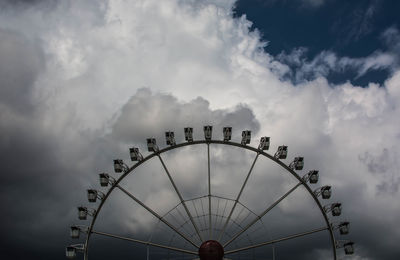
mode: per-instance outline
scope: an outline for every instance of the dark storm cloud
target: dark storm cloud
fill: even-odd
[[[49,1],[47,0],[3,0],[3,2],[7,3],[11,5],[11,4],[16,5],[21,4],[19,3],[34,4],[40,2]]]
[[[71,191],[65,185],[70,184],[66,174],[68,170],[64,167],[56,153],[55,140],[51,137],[42,133],[30,123],[26,123],[12,128],[12,133],[7,134],[7,145],[3,143],[0,147],[2,158],[6,165],[2,170],[2,188],[0,194],[2,204],[8,214],[2,214],[1,221],[4,232],[1,239],[3,244],[7,245],[3,251],[7,258],[15,255],[18,259],[30,256],[37,246],[41,252],[58,248],[57,244],[63,241],[63,237],[58,232],[64,228],[58,226],[57,222],[64,223],[69,211],[65,206],[69,198],[64,195]],[[21,244],[25,245],[20,250],[16,250]]]
[[[56,2],[56,0],[2,0],[0,4],[0,6],[7,6],[11,8],[19,7],[24,6],[32,6],[38,4],[45,3],[47,4]]]
[[[64,206],[68,197],[64,195],[69,191],[64,185],[69,182],[66,173],[68,168],[58,154],[58,141],[52,132],[44,128],[35,102],[32,98],[34,84],[40,74],[44,70],[45,64],[42,50],[35,42],[31,42],[19,33],[0,29],[0,99],[1,117],[0,130],[2,134],[0,138],[0,152],[3,165],[2,171],[2,187],[0,191],[1,204],[7,213],[1,216],[2,235],[1,240],[5,257],[20,259],[36,255],[42,259],[44,250],[55,250],[63,239],[57,231],[63,230],[56,222],[64,222],[69,210]]]
[[[1,219],[2,232],[1,239],[3,246],[4,257],[8,258],[21,259],[34,256],[44,259],[43,252],[48,251],[50,260],[59,254],[59,245],[67,236],[60,235],[66,230],[57,223],[66,223],[65,219],[70,213],[70,209],[64,205],[72,198],[66,195],[76,184],[68,177],[73,167],[64,161],[59,151],[59,139],[52,130],[44,127],[38,104],[33,98],[33,90],[35,82],[46,67],[43,51],[37,42],[29,40],[21,33],[0,28],[0,121],[0,130],[2,134],[0,138],[0,152],[3,165],[2,171],[2,187],[0,191],[0,201],[7,214],[2,214]]]
[[[239,129],[251,129],[256,133],[260,126],[250,109],[243,105],[229,110],[211,110],[207,100],[199,98],[187,103],[180,103],[173,95],[153,94],[147,89],[141,89],[123,108],[120,115],[114,125],[112,133],[104,137],[88,132],[83,132],[74,137],[74,145],[59,137],[59,134],[43,127],[43,118],[36,115],[35,106],[27,113],[13,114],[6,117],[1,126],[3,136],[0,145],[0,153],[5,164],[2,181],[4,186],[0,193],[2,205],[7,209],[7,215],[2,215],[1,222],[5,236],[1,236],[1,242],[7,247],[3,254],[16,259],[30,257],[44,259],[43,252],[51,259],[56,256],[63,257],[63,247],[69,243],[67,226],[76,223],[76,207],[85,202],[85,189],[97,185],[97,173],[104,171],[111,171],[112,159],[116,156],[128,152],[120,148],[120,143],[131,143],[144,144],[145,138],[151,135],[158,135],[162,146],[163,132],[176,126],[192,125],[201,133],[203,123],[215,123],[216,130],[226,124],[235,126]],[[13,102],[11,98],[1,104],[13,111],[13,107],[18,107],[19,98]],[[26,89],[30,88],[36,76],[28,74],[29,78],[21,83]],[[24,244],[23,250],[16,250],[19,244]]]
[[[0,98],[1,104],[7,107],[7,108],[21,112],[32,112],[32,102],[31,98],[33,85],[39,74],[44,69],[45,65],[43,53],[37,43],[30,41],[20,33],[0,28],[0,76],[1,80],[0,85]]]

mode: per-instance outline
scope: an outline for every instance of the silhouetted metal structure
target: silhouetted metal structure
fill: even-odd
[[[79,240],[81,232],[87,235],[84,243],[71,245],[66,248],[66,258],[74,258],[77,252],[83,252],[84,259],[88,260],[88,245],[92,235],[98,235],[132,242],[152,247],[162,248],[198,257],[202,260],[220,260],[231,254],[265,246],[324,231],[329,233],[332,250],[333,259],[337,260],[337,248],[344,248],[345,254],[354,254],[354,242],[346,240],[336,240],[334,231],[339,230],[340,235],[347,235],[349,231],[349,222],[345,221],[336,224],[330,221],[329,212],[334,217],[340,216],[342,209],[341,203],[336,202],[323,206],[318,198],[327,199],[331,197],[331,186],[323,186],[314,190],[310,189],[310,184],[316,184],[319,179],[319,171],[311,170],[303,176],[298,175],[295,171],[304,169],[304,157],[296,157],[288,166],[280,160],[288,158],[288,147],[284,145],[279,146],[275,154],[271,155],[265,152],[270,146],[270,137],[262,137],[257,148],[249,146],[251,139],[251,131],[247,130],[242,132],[242,138],[240,143],[231,141],[232,133],[232,127],[223,127],[223,140],[212,140],[213,127],[209,125],[203,127],[204,140],[193,140],[193,128],[189,127],[184,128],[185,143],[176,143],[174,132],[169,131],[165,133],[167,147],[160,149],[155,138],[147,138],[147,147],[150,154],[144,157],[136,146],[129,149],[131,159],[135,164],[129,166],[120,159],[114,159],[114,172],[123,174],[117,178],[112,177],[106,173],[99,174],[100,186],[109,188],[104,193],[95,189],[87,189],[87,198],[90,203],[100,202],[94,210],[83,206],[78,207],[78,218],[85,221],[89,215],[93,218],[88,226],[77,225],[71,226],[71,238]],[[164,224],[173,232],[197,250],[191,250],[158,243],[151,242],[94,230],[97,217],[110,194],[117,189],[121,191]],[[325,223],[322,227],[269,240],[243,247],[226,250],[229,245],[251,228],[282,201],[300,186],[304,187],[311,196],[321,213]],[[182,230],[182,226],[176,226],[164,216],[160,215],[142,201],[133,195],[120,184],[123,179],[141,165],[155,158],[159,160],[180,202],[176,207],[170,210],[168,215],[179,207],[183,208],[187,218],[187,224],[192,226],[194,234],[189,235]],[[199,144],[207,145],[208,194],[194,199],[185,200],[176,185],[162,157],[163,153],[184,147]],[[253,212],[240,202],[241,196],[257,161],[260,156],[264,156],[277,164],[297,179],[297,184],[276,200],[259,214]],[[255,158],[235,199],[224,198],[212,194],[211,187],[210,158],[210,145],[235,146],[255,153]],[[233,222],[232,217],[238,207],[248,212],[248,216],[252,216],[245,226],[239,226],[237,232],[230,235],[227,240],[222,239],[226,231]],[[195,219],[200,218],[196,207],[196,203],[203,205],[203,199],[208,211],[203,217],[208,217],[208,221],[203,224]],[[213,199],[220,203],[225,203],[224,213],[218,213],[220,206],[218,205],[217,212],[213,212]],[[221,216],[220,223],[213,222],[212,216]],[[211,225],[219,225],[219,232],[211,233],[217,229]],[[227,209],[228,202],[231,207]]]

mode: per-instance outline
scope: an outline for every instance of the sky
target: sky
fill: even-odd
[[[320,185],[332,185],[332,200],[322,201],[323,205],[338,201],[343,203],[343,216],[331,221],[350,220],[351,233],[343,238],[355,241],[355,255],[343,259],[368,260],[397,260],[400,252],[397,242],[400,238],[399,218],[400,150],[400,73],[399,64],[400,42],[398,1],[272,0],[235,1],[231,0],[134,0],[65,1],[43,0],[1,0],[0,5],[0,152],[2,161],[0,199],[3,206],[1,248],[5,259],[64,259],[65,246],[79,242],[68,237],[71,224],[88,224],[77,219],[77,206],[87,205],[86,188],[99,188],[98,173],[109,172],[114,178],[112,159],[121,158],[130,166],[128,147],[137,146],[147,157],[146,138],[155,137],[160,147],[165,147],[164,131],[174,131],[178,143],[184,142],[183,127],[193,126],[195,139],[202,139],[202,125],[213,125],[215,139],[222,139],[222,126],[233,126],[233,140],[240,142],[242,129],[252,130],[251,146],[257,147],[260,136],[271,136],[271,155],[282,144],[289,145],[288,165],[294,156],[305,156],[305,167],[300,176],[315,168],[320,171]],[[108,199],[95,225],[99,230],[124,234],[143,240],[152,232],[156,241],[165,241],[170,235],[169,230],[117,189]],[[275,238],[314,228],[322,223],[321,215],[303,187],[287,198],[263,220],[264,226],[248,233],[255,239]],[[296,183],[282,168],[266,160],[259,160],[240,201],[253,211],[260,212]],[[122,181],[125,188],[162,214],[179,202],[159,162],[153,160]],[[212,189],[219,196],[234,198],[253,160],[254,154],[231,148],[211,146]],[[162,155],[186,200],[204,194],[207,188],[205,146],[196,146]],[[276,245],[276,259],[333,259],[326,232]],[[94,236],[89,249],[92,259],[125,259],[133,256],[145,258],[146,248]],[[271,247],[251,252],[259,258],[270,259]],[[162,251],[152,250],[151,259],[162,259]],[[191,248],[176,237],[169,242]],[[250,241],[243,239],[231,246],[243,246]],[[245,255],[234,255],[232,259],[244,259]],[[264,229],[266,233],[259,237],[256,231]]]

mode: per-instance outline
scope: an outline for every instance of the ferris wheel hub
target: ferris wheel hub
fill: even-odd
[[[202,243],[199,249],[199,254],[200,260],[222,260],[224,255],[224,250],[222,246],[218,241],[213,240],[209,240]]]

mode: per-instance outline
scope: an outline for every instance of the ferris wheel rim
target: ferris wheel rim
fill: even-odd
[[[91,234],[97,232],[93,232],[93,228],[96,222],[97,217],[107,199],[114,189],[118,187],[120,182],[131,173],[133,173],[136,168],[155,157],[159,156],[159,155],[172,150],[188,146],[206,144],[208,145],[213,144],[225,145],[237,147],[251,151],[263,156],[275,162],[283,168],[299,181],[299,185],[302,185],[312,197],[317,205],[325,221],[326,226],[325,230],[329,232],[332,248],[334,260],[338,259],[336,249],[337,245],[334,233],[334,229],[329,220],[329,218],[320,201],[306,182],[294,170],[277,158],[268,153],[267,153],[260,149],[240,143],[232,141],[215,140],[209,139],[211,140],[195,140],[172,145],[153,152],[134,164],[126,171],[122,175],[118,177],[105,194],[103,199],[101,200],[94,213],[88,229],[83,249],[84,253],[84,260],[88,260],[88,247]]]

